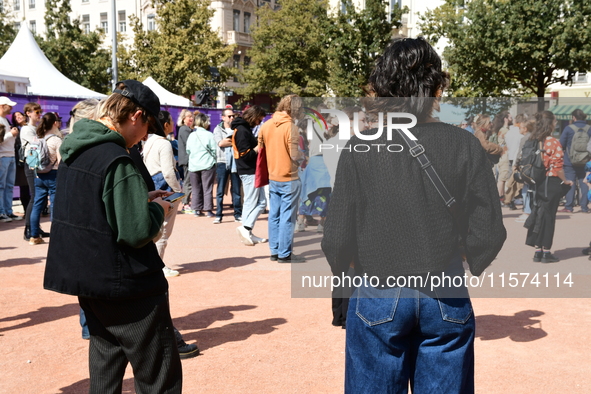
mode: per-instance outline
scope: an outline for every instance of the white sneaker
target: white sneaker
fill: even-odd
[[[172,277],[179,276],[179,272],[170,268],[165,266],[163,269],[164,275],[166,277]]]
[[[237,227],[236,231],[240,238],[242,242],[243,243],[248,246],[253,246],[254,244],[253,240],[251,239],[251,235],[250,231],[245,228],[243,227],[245,226],[241,226]]]
[[[529,214],[523,214],[521,215],[514,221],[519,222],[521,223],[526,221],[529,216]]]
[[[11,222],[14,220],[12,219],[8,216],[4,214],[0,214],[0,222],[4,222],[6,223]]]
[[[299,222],[299,220],[296,224],[295,232],[304,232],[306,228],[306,226],[305,222]]]
[[[322,224],[318,224],[316,232],[319,233],[323,233],[324,229],[324,226]]]
[[[254,244],[265,243],[269,242],[267,241],[269,240],[265,238],[261,238],[256,236],[252,234],[251,235],[251,239]]]

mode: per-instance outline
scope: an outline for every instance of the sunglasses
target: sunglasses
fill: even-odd
[[[234,118],[237,116],[235,115],[226,115],[226,117],[230,118]]]
[[[42,114],[42,110],[37,110],[33,111],[30,111],[38,115],[41,115]]]

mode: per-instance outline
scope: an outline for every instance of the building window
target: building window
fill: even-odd
[[[155,14],[149,14],[147,18],[147,29],[148,31],[152,31],[156,30]]]
[[[14,25],[14,29],[17,31],[20,30],[21,23],[19,22],[14,22],[13,27]]]
[[[20,0],[14,0],[13,5],[14,12],[15,11],[19,11],[20,9]]]
[[[35,0],[29,0],[29,9],[35,9]]]
[[[2,0],[0,0],[0,12],[4,12],[4,1]]]
[[[126,15],[125,11],[118,11],[118,20],[119,32],[123,32],[122,33],[126,32]]]
[[[89,34],[90,32],[90,15],[88,14],[84,14],[86,15],[82,15],[82,21],[83,29],[86,34]]]
[[[249,66],[250,64],[250,59],[251,61],[250,57],[246,56],[245,55],[243,62],[243,67],[245,68]]]
[[[89,0],[82,0],[82,3],[89,3]]]
[[[102,28],[105,33],[108,33],[108,15],[105,11],[105,13],[100,13],[100,24],[101,30]]]
[[[250,33],[250,22],[251,14],[246,12],[244,14],[244,32],[246,33]]]
[[[30,23],[30,29],[33,34],[36,34],[36,22],[35,20],[31,20]]]
[[[233,58],[233,67],[237,69],[239,68],[240,62],[240,55],[234,55]],[[235,76],[233,79],[234,82],[238,82],[238,78]]]
[[[239,25],[240,19],[240,11],[238,10],[233,10],[233,30],[236,31],[240,31]]]
[[[574,80],[575,83],[586,83],[587,79],[587,73],[585,72],[578,72]]]

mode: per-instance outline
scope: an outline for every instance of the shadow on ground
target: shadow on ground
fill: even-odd
[[[206,328],[217,321],[226,321],[234,318],[233,312],[248,310],[256,308],[258,306],[250,305],[238,305],[234,306],[227,306],[207,309],[195,312],[183,317],[173,319],[174,326],[179,330],[192,330]]]
[[[267,256],[260,256],[251,258],[241,257],[234,257],[215,259],[210,261],[196,262],[184,264],[182,269],[178,271],[182,274],[205,271],[218,272],[231,268],[241,267],[255,263],[257,259],[269,258]]]
[[[482,340],[495,340],[508,338],[516,342],[529,342],[541,339],[549,334],[542,329],[541,320],[532,318],[542,316],[544,312],[533,310],[526,310],[515,313],[513,316],[489,315],[476,316],[476,337]]]
[[[6,268],[16,266],[25,265],[29,265],[41,263],[45,261],[45,257],[39,257],[37,258],[19,258],[9,259],[2,261],[0,261],[0,268]]]
[[[562,260],[565,260],[573,258],[577,258],[583,256],[582,250],[588,247],[589,246],[581,246],[579,247],[573,247],[555,250],[554,253],[556,256]]]
[[[27,321],[10,327],[0,328],[0,332],[19,329],[53,321],[72,316],[79,315],[79,303],[73,303],[60,306],[42,307],[35,311],[9,317],[1,318],[0,323],[5,322],[22,320],[27,319]]]
[[[276,330],[276,326],[287,323],[287,320],[283,318],[272,318],[258,321],[248,322],[231,323],[222,327],[207,329],[182,335],[184,340],[190,342],[194,340],[198,340],[198,345],[201,351],[222,345],[229,342],[234,342],[243,341],[254,335],[263,335],[268,334]]]

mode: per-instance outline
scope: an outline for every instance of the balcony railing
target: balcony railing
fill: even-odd
[[[228,44],[235,44],[243,46],[251,47],[253,44],[253,40],[251,36],[251,35],[252,34],[235,31],[227,31],[227,35],[226,37]]]

